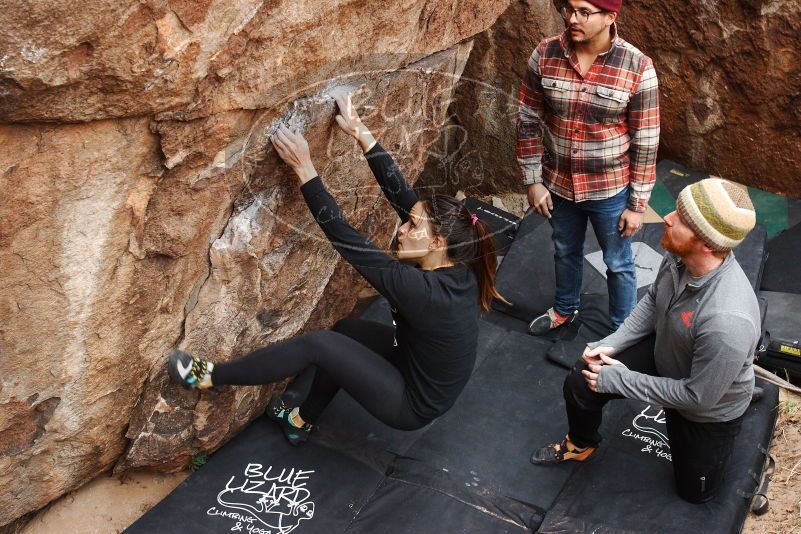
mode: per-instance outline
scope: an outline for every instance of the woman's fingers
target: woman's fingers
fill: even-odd
[[[285,152],[288,151],[288,140],[285,134],[279,129],[273,136],[274,142],[278,144]]]
[[[272,137],[272,142],[279,156],[283,160],[289,164],[295,163],[297,159],[295,151],[291,145],[290,145],[286,136],[283,132],[278,131]]]
[[[343,101],[349,96],[350,92],[341,86],[334,89],[329,93],[337,102]]]
[[[335,93],[334,97],[337,104],[340,110],[340,113],[344,115],[349,118],[353,117],[352,116],[352,106],[350,93],[340,89]]]
[[[342,91],[338,91],[333,95],[336,103],[341,113],[347,113],[348,107],[349,98]]]
[[[286,161],[289,156],[285,146],[278,138],[277,135],[273,135],[271,139],[273,145],[280,158],[285,161]]]
[[[279,131],[282,135],[282,139],[286,145],[296,151],[301,149],[307,144],[305,139],[302,134],[301,134],[296,131],[291,130],[285,126],[282,125],[279,129]]]
[[[282,126],[277,132],[276,135],[278,139],[282,144],[286,152],[294,156],[296,155],[297,151],[297,143],[291,131],[290,131],[285,127]]]
[[[282,125],[276,131],[272,137],[272,142],[278,154],[284,162],[297,171],[302,167],[312,168],[308,144],[302,135],[287,128],[286,126]]]
[[[292,132],[285,126],[282,124],[276,132],[279,138],[283,143],[290,146],[292,141],[290,137]]]
[[[270,140],[275,149],[280,153],[281,152],[283,147],[281,146],[282,144],[277,135],[275,134],[274,134],[270,136]]]

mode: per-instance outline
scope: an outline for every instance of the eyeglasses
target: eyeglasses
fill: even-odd
[[[593,12],[586,9],[574,9],[569,6],[565,6],[560,9],[560,13],[562,17],[565,21],[569,21],[574,14],[578,23],[584,23],[588,22],[590,16],[596,14],[603,13],[606,11],[602,10]]]

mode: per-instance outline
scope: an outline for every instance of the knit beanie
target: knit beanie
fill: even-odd
[[[622,8],[622,0],[587,0],[599,9],[606,11],[615,12],[620,12]]]
[[[720,178],[708,178],[687,186],[679,193],[676,206],[677,210],[687,225],[691,227],[698,237],[713,250],[724,251],[735,248],[747,235],[756,224],[755,210],[746,190]]]

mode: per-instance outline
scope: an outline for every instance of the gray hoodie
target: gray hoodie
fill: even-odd
[[[686,268],[678,257],[668,254],[662,262],[655,282],[618,330],[601,341],[589,344],[592,349],[598,346],[612,346],[617,353],[656,331],[655,364],[660,376],[652,376],[632,371],[623,365],[604,366],[597,377],[598,392],[616,394],[675,409],[684,417],[694,422],[720,422],[732,420],[745,412],[750,402],[754,384],[753,355],[761,334],[760,313],[755,293],[732,252],[717,269],[681,288],[680,280]]]

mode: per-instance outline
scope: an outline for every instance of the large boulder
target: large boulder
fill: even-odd
[[[294,336],[312,319],[316,327],[331,323],[314,318],[328,311],[330,321],[352,306],[358,291],[351,280],[344,283],[332,276],[337,272],[338,257],[308,213],[294,181],[272,153],[261,161],[259,154],[268,153],[265,136],[272,122],[249,121],[251,145],[242,147],[242,161],[224,174],[239,183],[242,177],[241,165],[253,165],[253,171],[245,172],[246,181],[220,234],[206,249],[206,255],[190,262],[199,275],[191,277],[198,285],[187,289],[183,335],[176,345],[198,356],[224,362],[251,349]],[[224,388],[218,393],[187,392],[168,385],[162,358],[157,362],[140,403],[134,411],[127,437],[133,441],[117,469],[158,465],[168,470],[185,465],[192,455],[217,448],[262,411],[271,387]],[[439,126],[445,121],[447,101],[470,50],[469,42],[419,62],[402,71],[386,75],[368,84],[364,106],[381,112],[365,115],[366,124],[374,125],[379,140],[397,156],[398,163],[412,178],[422,169],[428,146],[437,138]],[[351,139],[336,131],[333,99],[309,99],[295,102],[291,115],[281,119],[304,124],[314,154],[321,155],[316,165],[349,218],[382,245],[387,245],[394,222],[361,154]],[[191,205],[195,192],[184,184],[177,186],[173,206]],[[169,244],[165,235],[173,225],[163,228],[153,227],[152,244]],[[160,250],[161,254],[180,255],[180,251]],[[337,273],[347,280],[350,267]],[[213,219],[205,212],[197,220]]]
[[[309,93],[310,87],[345,73],[392,70],[446,48],[489,27],[510,0],[446,2],[424,0],[355,2],[345,0],[273,2],[258,0],[129,0],[118,2],[108,0],[39,2],[6,2],[0,15],[0,120],[38,120],[83,121],[159,113],[183,119],[240,109],[263,109],[286,100],[289,94]]]
[[[334,126],[334,103],[326,92],[338,85],[361,87],[355,99],[364,119],[413,182],[423,167],[427,148],[436,138],[472,44],[470,37],[490,26],[509,1],[450,4],[423,1],[357,3],[342,1],[307,3],[133,1],[131,2],[15,2],[0,11],[0,214],[0,488],[0,527],[116,466],[118,472],[134,467],[180,470],[194,453],[217,448],[262,410],[265,397],[277,386],[223,389],[218,395],[184,392],[166,381],[165,354],[175,346],[220,362],[313,327],[326,327],[348,312],[363,284],[327,243],[306,209],[290,171],[279,161],[266,137],[281,123],[296,127],[309,138],[315,164],[352,223],[385,246],[396,224],[355,144]]]

